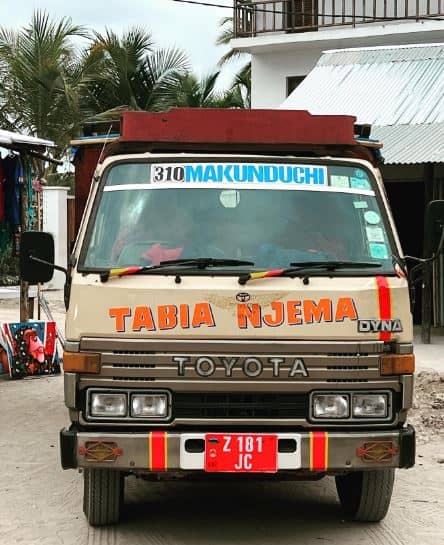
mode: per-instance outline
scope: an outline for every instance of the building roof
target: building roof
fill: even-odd
[[[429,123],[427,124],[410,125],[372,126],[371,133],[373,137],[383,142],[382,154],[386,164],[409,164],[432,163],[440,163],[444,162],[444,123]]]
[[[43,139],[17,133],[5,130],[0,129],[0,145],[13,146],[15,145],[23,147],[56,147],[53,141]]]
[[[372,136],[379,138],[384,144],[383,154],[387,163],[409,163],[444,162],[444,145],[442,141],[444,134],[444,44],[424,44],[403,46],[351,49],[326,51],[306,78],[281,106],[285,109],[303,109],[315,114],[343,114],[356,115],[358,123],[368,123],[373,125]]]

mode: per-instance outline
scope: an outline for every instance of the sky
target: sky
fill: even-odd
[[[86,26],[102,32],[106,26],[119,33],[132,26],[142,26],[149,29],[156,44],[161,47],[177,46],[185,51],[190,59],[193,70],[199,75],[210,72],[228,48],[214,46],[218,34],[220,18],[232,15],[232,0],[206,0],[206,2],[227,5],[228,9],[199,6],[168,0],[75,0],[71,2],[64,0],[0,0],[0,26],[17,29],[26,25],[30,20],[34,9],[46,10],[52,16],[58,18],[65,16],[71,17],[74,23]],[[229,87],[234,73],[246,60],[233,62],[223,70],[218,83],[219,88]]]

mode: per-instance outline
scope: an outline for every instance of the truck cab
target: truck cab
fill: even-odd
[[[335,476],[339,498],[347,515],[356,520],[381,521],[389,507],[395,469],[414,465],[415,437],[406,417],[412,404],[414,364],[412,322],[406,268],[378,166],[381,144],[364,137],[350,116],[317,116],[295,111],[174,110],[167,113],[124,113],[119,137],[105,147],[94,172],[87,204],[71,259],[67,294],[66,343],[64,356],[65,400],[71,422],[61,433],[62,467],[82,469],[84,481],[84,512],[92,526],[118,522],[126,476],[132,474],[146,478],[233,476],[239,480],[248,474],[278,479],[316,479],[328,475]]]

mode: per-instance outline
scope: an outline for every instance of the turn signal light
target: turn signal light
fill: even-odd
[[[390,375],[413,374],[415,370],[415,354],[405,354],[401,355],[397,354],[387,354],[382,356],[381,361],[381,368],[380,366],[381,375]]]
[[[65,372],[86,373],[92,373],[96,374],[100,373],[101,365],[101,361],[100,354],[96,353],[68,352],[65,351],[63,357],[63,367]]]

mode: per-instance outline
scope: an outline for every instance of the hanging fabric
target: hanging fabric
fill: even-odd
[[[10,153],[3,161],[3,166],[5,179],[4,186],[4,201],[5,219],[13,230],[16,231],[21,224],[21,185],[23,182],[23,168],[19,156]]]
[[[28,202],[26,203],[27,227],[28,230],[35,230],[36,214],[36,209],[34,199],[34,194],[35,192],[33,184],[33,175],[31,162],[27,156],[23,160],[24,165],[23,166],[24,168],[25,182],[27,186],[27,190]]]
[[[0,223],[4,221],[4,214],[5,210],[4,201],[4,178],[5,178],[3,166],[3,160],[0,155]]]

